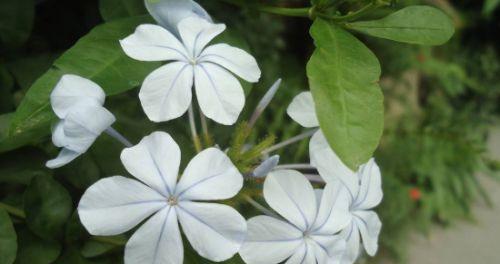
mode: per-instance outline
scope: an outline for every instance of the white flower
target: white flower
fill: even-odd
[[[60,120],[54,127],[52,138],[54,145],[63,148],[57,158],[47,162],[46,166],[50,168],[56,168],[64,166],[88,150],[98,136],[112,124],[115,122],[115,117],[106,109],[103,106],[105,99],[105,94],[101,88],[95,83],[87,79],[74,75],[67,75],[63,76],[50,95],[50,99],[53,110]]]
[[[236,195],[243,185],[243,177],[225,154],[218,149],[210,148],[201,152],[190,161],[178,183],[177,180],[181,156],[179,147],[167,133],[155,132],[141,141],[138,145],[124,150],[120,157],[126,169],[140,181],[119,176],[102,179],[90,187],[83,196],[78,207],[81,222],[92,235],[102,235],[107,236],[120,234],[128,231],[151,216],[130,238],[125,249],[125,263],[156,264],[160,263],[179,264],[183,263],[183,245],[178,220],[184,233],[194,249],[202,256],[213,261],[222,261],[230,258],[239,250],[244,240],[247,230],[245,219],[233,208],[221,204],[197,202],[227,199]]]
[[[205,47],[210,41],[225,30],[225,24],[213,24],[204,19],[197,17],[189,17],[182,20],[178,25],[181,42],[171,33],[160,26],[147,24],[138,26],[135,33],[121,41],[122,48],[128,56],[140,61],[172,61],[152,72],[144,81],[139,95],[143,108],[149,119],[156,122],[167,121],[181,116],[186,112],[192,100],[192,88],[194,84],[198,102],[203,113],[212,120],[225,125],[231,125],[235,123],[245,103],[245,96],[240,82],[229,71],[250,82],[257,82],[260,77],[261,72],[254,58],[243,50],[224,44],[217,44]]]
[[[178,35],[177,24],[185,18],[193,16],[197,16],[205,19],[212,23],[212,20],[210,16],[199,4],[192,0],[145,0],[145,6],[149,12],[158,23],[160,25],[164,27],[171,32],[175,32],[176,35]]]
[[[287,113],[291,118],[302,126],[308,128],[319,128],[320,125],[317,116],[313,99],[311,92],[302,92],[295,97],[287,109]],[[313,138],[309,144],[318,144],[317,148],[318,147],[325,148],[330,148],[329,144],[320,129],[313,136]]]
[[[372,209],[381,203],[383,196],[381,185],[381,172],[374,159],[361,166],[357,172],[353,171],[346,166],[335,153],[334,151],[327,146],[311,142],[310,149],[311,163],[317,168],[322,178],[327,182],[331,181],[340,180],[346,186],[349,191],[349,209],[352,216],[352,220],[349,226],[340,233],[347,243],[347,250],[343,258],[342,264],[353,264],[359,255],[361,238],[366,252],[371,256],[375,255],[378,249],[378,238],[381,230],[382,224],[378,216]],[[320,142],[326,140],[320,138],[323,134],[318,134],[311,140]]]
[[[352,220],[348,227],[343,230],[340,234],[346,239],[347,245],[347,249],[346,253],[343,257],[342,264],[347,264],[354,263],[359,254],[361,239],[362,238],[364,247],[367,253],[372,256],[375,255],[378,249],[378,238],[381,230],[382,224],[377,214],[371,210],[379,204],[383,198],[383,194],[381,186],[381,174],[379,168],[373,159],[361,166],[357,172],[353,172],[350,168],[346,166],[331,148],[320,129],[311,139],[309,146],[310,150],[311,165],[317,168],[322,178],[327,182],[335,182],[339,180],[346,186],[349,191],[349,209],[352,216]],[[318,127],[319,124],[312,95],[310,92],[303,92],[295,97],[287,110],[288,114],[297,122],[305,127]]]
[[[348,225],[351,219],[348,209],[349,196],[344,186],[339,183],[328,184],[323,191],[314,189],[307,179],[299,172],[290,170],[271,171],[264,184],[264,196],[267,203],[287,221],[282,220],[267,216],[259,216],[252,218],[248,221],[248,236],[240,252],[242,259],[248,264],[267,264],[280,263],[286,260],[286,264],[305,263],[310,264],[339,263],[345,248],[345,241],[339,236],[335,234]]]

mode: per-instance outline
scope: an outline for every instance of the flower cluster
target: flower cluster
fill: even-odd
[[[227,260],[239,253],[245,263],[338,263],[347,264],[356,262],[362,244],[369,256],[376,254],[381,223],[373,209],[381,202],[382,195],[380,170],[373,159],[354,172],[343,164],[331,148],[320,130],[313,135],[310,144],[311,165],[325,184],[323,189],[315,189],[306,176],[299,171],[280,168],[278,156],[273,156],[258,164],[253,172],[240,172],[228,155],[217,147],[209,147],[199,152],[180,174],[181,149],[170,135],[164,132],[155,132],[133,145],[110,127],[115,120],[113,115],[103,107],[105,95],[101,88],[91,81],[74,75],[64,75],[51,94],[52,107],[60,120],[53,130],[53,141],[56,146],[64,148],[58,158],[47,163],[52,169],[63,166],[85,152],[102,132],[106,131],[126,145],[121,154],[121,160],[125,168],[134,178],[117,176],[101,179],[86,190],[78,206],[79,219],[91,235],[110,236],[126,233],[142,223],[125,245],[125,263],[183,263],[184,251],[181,230],[193,249],[202,257],[217,262]],[[135,59],[145,61],[168,61],[144,79],[139,95],[144,112],[154,122],[167,121],[182,116],[191,106],[193,86],[203,115],[223,125],[231,125],[236,122],[245,104],[245,96],[240,82],[233,74],[249,82],[257,82],[262,75],[255,59],[245,51],[225,44],[207,45],[224,30],[226,25],[213,23],[209,15],[197,4],[190,0],[166,0],[153,3],[146,1],[146,6],[159,25],[141,24],[133,34],[120,41],[125,54]],[[255,207],[267,214],[246,219],[231,206],[215,202],[239,197],[244,184],[244,175],[252,179],[264,178],[263,196],[272,211],[260,205]],[[291,117],[305,127],[319,127],[311,93],[302,93],[295,98],[287,111]],[[276,92],[280,84],[280,79],[264,97],[250,123],[250,128]],[[249,197],[253,204],[258,203]]]

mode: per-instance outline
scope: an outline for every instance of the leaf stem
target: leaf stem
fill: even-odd
[[[388,5],[384,0],[375,0],[358,10],[353,12],[349,12],[348,14],[341,16],[335,16],[327,15],[323,13],[317,13],[316,15],[319,17],[336,22],[345,22],[354,20],[361,17],[370,12],[380,7]]]
[[[306,138],[310,137],[319,130],[317,129],[312,129],[310,130],[305,132],[297,136],[291,138],[287,140],[270,147],[262,151],[261,154],[264,155],[268,154],[277,150],[284,147],[302,140]]]
[[[202,111],[200,111],[200,115],[201,125],[203,133],[203,137],[205,145],[205,146],[210,147],[214,144],[208,128],[207,118],[205,116]]]
[[[23,210],[7,204],[0,202],[0,208],[5,210],[6,211],[10,214],[17,217],[24,219],[26,218],[26,216]]]
[[[189,107],[188,111],[189,121],[192,138],[195,148],[198,153],[201,152],[202,148],[199,136],[198,135],[195,122],[193,106],[192,103]]]
[[[279,15],[295,17],[310,17],[310,15],[311,7],[299,8],[293,8],[277,7],[264,5],[252,4],[245,3],[244,1],[234,0],[219,0],[236,6],[252,8],[263,12]]]

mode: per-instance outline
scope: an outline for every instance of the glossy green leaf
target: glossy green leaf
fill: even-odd
[[[24,193],[24,209],[26,216],[26,221],[29,228],[36,234],[41,237],[48,239],[59,237],[62,233],[65,224],[72,212],[72,200],[67,190],[59,183],[50,176],[41,175],[34,178]]]
[[[87,258],[91,258],[95,257],[100,256],[109,252],[117,247],[118,246],[109,243],[105,243],[97,241],[90,240],[86,242],[82,248],[81,252],[82,256],[86,257]]]
[[[35,6],[35,0],[2,0],[0,3],[0,42],[2,46],[11,47],[15,47],[24,43],[30,35],[33,25]]]
[[[50,128],[42,127],[34,127],[30,130],[24,130],[20,133],[10,135],[9,131],[12,120],[14,116],[14,113],[9,113],[7,114],[0,115],[0,153],[8,151],[36,142],[40,135],[44,135],[50,133]]]
[[[485,0],[483,5],[483,9],[482,11],[483,15],[487,16],[488,18],[500,5],[500,0]]]
[[[381,72],[380,65],[374,54],[361,42],[352,35],[334,24],[318,18],[311,27],[311,34],[315,41],[316,49],[307,65],[307,72],[310,86],[316,106],[317,113],[321,128],[331,146],[345,164],[354,169],[368,161],[377,147],[383,131],[383,117],[384,113],[383,96],[378,82]]]
[[[99,8],[101,15],[105,21],[109,21],[117,19],[140,15],[147,13],[143,0],[99,0]]]
[[[18,233],[18,252],[15,264],[48,264],[52,263],[57,259],[59,255],[61,250],[61,246],[57,242],[44,240],[38,237],[33,234],[27,229],[21,229]]]
[[[351,29],[373,36],[400,42],[424,45],[440,45],[445,43],[454,35],[454,28],[453,21],[445,14],[440,10],[436,8],[428,6],[409,6],[378,20],[354,22],[346,24],[347,28]]]
[[[10,264],[14,262],[16,256],[17,248],[17,236],[10,218],[9,214],[5,210],[0,208],[0,264]]]
[[[126,56],[119,44],[119,40],[132,33],[137,25],[151,21],[148,15],[118,20],[101,25],[95,28],[88,34],[79,40],[75,45],[56,60],[52,68],[34,83],[25,96],[12,119],[10,126],[9,137],[16,139],[16,144],[4,143],[9,146],[4,148],[0,146],[0,150],[13,148],[21,145],[39,141],[50,134],[50,126],[55,117],[50,107],[49,96],[55,85],[62,75],[67,73],[76,74],[91,79],[99,84],[105,91],[109,95],[117,94],[139,86],[147,74],[159,67],[160,63],[151,63],[136,61]]]

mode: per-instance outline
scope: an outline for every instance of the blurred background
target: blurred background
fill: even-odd
[[[426,47],[402,44],[358,35],[378,56],[383,69],[382,85],[386,99],[386,126],[382,142],[375,156],[383,172],[384,201],[378,210],[384,225],[380,240],[381,250],[377,258],[360,262],[387,263],[500,263],[498,251],[500,240],[500,163],[500,0],[431,0],[423,1],[395,1],[391,9],[414,4],[434,5],[444,11],[455,21],[456,33],[452,40],[444,46]],[[34,82],[52,67],[55,60],[97,25],[127,16],[147,14],[140,1],[133,1],[109,0],[0,0],[0,202],[20,211],[12,217],[18,238],[17,263],[121,263],[122,248],[116,244],[90,240],[74,213],[59,224],[58,234],[49,239],[27,227],[23,221],[24,210],[43,210],[35,206],[42,206],[48,215],[64,214],[58,208],[60,200],[48,201],[42,205],[27,201],[39,198],[30,190],[34,177],[52,176],[56,184],[41,190],[67,193],[72,212],[85,189],[100,178],[125,173],[119,159],[120,145],[107,136],[101,136],[88,153],[68,166],[55,171],[44,169],[45,162],[58,153],[48,136],[31,140],[24,144],[14,144],[9,141],[8,131],[12,114]],[[314,46],[307,32],[311,22],[302,18],[287,18],[234,7],[220,1],[198,0],[216,20],[226,23],[231,31],[239,32],[263,70],[263,80],[249,91],[247,106],[242,118],[247,118],[262,95],[277,78],[283,78],[283,85],[257,126],[256,140],[273,133],[280,141],[300,133],[303,129],[286,116],[286,108],[296,94],[308,89],[305,66]],[[147,121],[137,98],[138,88],[125,93],[109,97],[106,104],[117,117],[116,128],[134,142],[154,130],[161,129],[172,133],[181,145],[192,146],[185,119],[158,125]],[[308,142],[304,141],[280,153],[282,163],[308,162]],[[210,124],[215,139],[224,147],[230,139],[232,128],[223,128]],[[307,0],[260,1],[291,7],[308,6]],[[207,263],[187,255],[186,263]],[[184,162],[195,152],[190,146],[191,152],[183,150]],[[389,11],[381,10],[373,14],[373,18],[384,16]],[[0,264],[9,263],[7,258],[0,256]],[[42,220],[42,225],[55,225]]]

